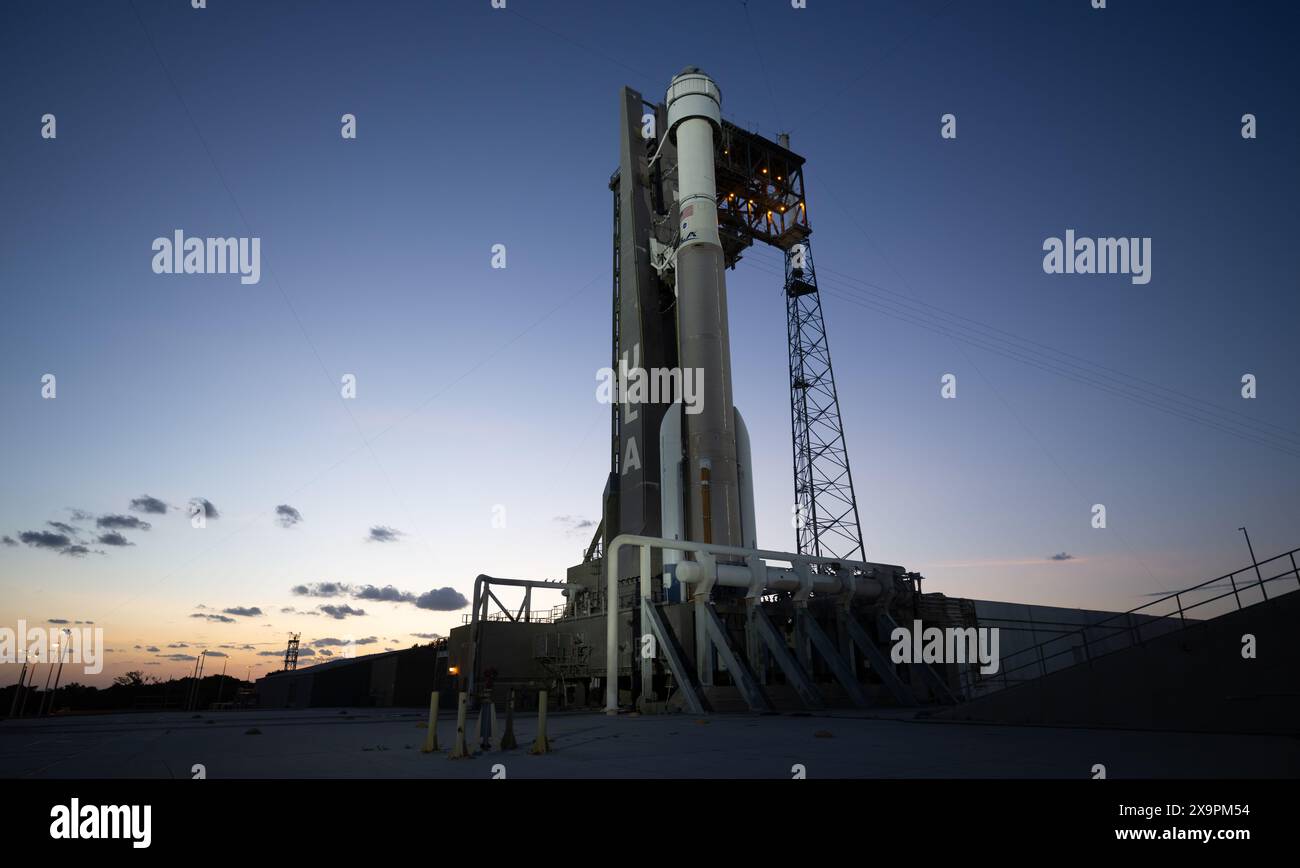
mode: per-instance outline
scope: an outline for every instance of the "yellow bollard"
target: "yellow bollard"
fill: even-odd
[[[505,731],[500,740],[499,745],[501,750],[511,750],[517,748],[517,742],[514,734],[513,721],[514,689],[510,689],[508,699],[506,717]]]
[[[467,692],[460,692],[458,699],[458,710],[456,734],[453,747],[449,754],[449,758],[468,758],[473,756],[467,747],[465,733],[467,710]]]
[[[546,734],[546,728],[548,704],[546,691],[540,691],[538,697],[539,708],[538,719],[538,732],[529,754],[537,755],[549,753],[549,741]]]
[[[437,735],[436,728],[439,710],[440,693],[435,689],[431,694],[428,726],[425,740],[422,752],[426,753],[430,753],[438,750]]]

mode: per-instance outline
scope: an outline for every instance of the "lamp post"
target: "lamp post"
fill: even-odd
[[[30,659],[30,655],[25,652],[22,669],[20,671],[20,677],[17,683],[9,714],[9,718],[13,718],[18,709],[19,697],[24,691],[24,683],[28,674]]]
[[[53,712],[54,699],[54,695],[57,691],[59,683],[61,679],[61,674],[66,653],[71,644],[65,640],[60,649],[59,659],[57,673],[55,677],[53,690],[49,694],[48,698],[45,702],[45,714],[49,714]],[[61,632],[66,636],[70,636],[71,632],[68,628],[63,628]],[[51,662],[51,669],[54,670],[54,664]],[[49,683],[49,678],[47,674],[47,688]]]
[[[68,641],[68,637],[73,634],[72,630],[64,627],[64,645],[59,652],[59,673],[55,674],[55,687],[49,695],[49,708],[47,713],[51,713],[55,712],[55,694],[59,693],[59,683],[64,677],[64,660],[72,643]]]
[[[196,710],[199,695],[200,681],[206,657],[207,651],[206,649],[200,652],[196,659],[194,681],[189,699],[187,710]]]
[[[219,682],[216,703],[220,703],[223,691],[225,674],[228,662],[228,658],[223,661],[223,666]]]
[[[1259,566],[1254,553],[1247,529],[1243,526],[1238,528],[1244,534],[1251,557],[1253,567],[1254,567],[1264,599],[1268,600],[1267,593]]]

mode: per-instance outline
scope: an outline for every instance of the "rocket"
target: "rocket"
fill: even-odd
[[[667,92],[668,137],[676,145],[678,160],[678,240],[675,254],[678,318],[679,363],[683,371],[694,370],[701,384],[700,412],[682,417],[685,451],[684,498],[687,538],[701,542],[737,546],[744,545],[738,467],[737,418],[734,412],[723,248],[720,241],[716,198],[714,137],[721,133],[720,90],[714,81],[696,67],[688,67],[672,79]]]

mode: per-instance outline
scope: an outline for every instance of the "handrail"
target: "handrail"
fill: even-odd
[[[964,672],[963,691],[968,699],[975,698],[975,687],[980,687],[979,697],[1013,686],[1007,676],[1036,665],[1043,676],[1048,673],[1046,662],[1067,653],[1072,653],[1080,646],[1068,641],[1077,636],[1081,637],[1085,660],[1072,665],[1080,665],[1122,649],[1114,648],[1097,655],[1093,654],[1088,638],[1088,630],[1103,629],[1120,619],[1128,619],[1128,623],[1114,628],[1132,633],[1134,641],[1122,647],[1132,647],[1141,643],[1142,622],[1132,622],[1132,617],[1172,599],[1177,607],[1178,624],[1174,629],[1163,631],[1163,635],[1187,628],[1186,613],[1208,604],[1231,597],[1235,599],[1235,611],[1250,607],[1241,603],[1241,592],[1258,586],[1264,598],[1260,603],[1269,600],[1266,584],[1293,576],[1300,588],[1300,570],[1297,566],[1296,556],[1300,547],[1273,557],[1181,590],[1127,611],[1058,635],[1009,655],[1001,660],[1000,674],[1001,687],[984,679],[977,683],[972,671]],[[1231,591],[1188,605],[1182,604],[1184,596],[1224,581],[1228,581]],[[1289,558],[1290,568],[1266,579],[1259,568],[1285,558]],[[1239,586],[1236,581],[1238,574],[1255,571],[1258,582]],[[1023,655],[1033,655],[1028,662],[1007,668],[1005,662]],[[1047,644],[1067,642],[1066,647],[1052,654],[1044,655]],[[1171,621],[1175,612],[1151,616],[1158,624]],[[1102,640],[1113,638],[1114,632]],[[1071,668],[1067,666],[1053,671]]]

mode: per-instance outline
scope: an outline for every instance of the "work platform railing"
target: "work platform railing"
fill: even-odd
[[[493,612],[475,619],[473,613],[465,613],[461,615],[461,625],[468,625],[478,622],[495,622],[554,623],[564,618],[566,614],[566,606],[562,604],[543,609],[531,609],[526,612],[513,613],[501,611]]]
[[[1133,609],[1080,627],[1001,658],[999,672],[981,676],[977,667],[966,667],[961,673],[961,691],[965,699],[974,699],[1079,665],[1086,665],[1097,659],[1232,612],[1244,609],[1300,588],[1300,568],[1296,567],[1300,547],[1184,589]],[[1195,597],[1227,588],[1222,592],[1200,600]],[[1195,611],[1208,617],[1189,619],[1187,614]],[[1282,571],[1265,578],[1265,572]],[[1217,610],[1205,608],[1219,602]],[[1069,660],[1059,659],[1068,654]]]

